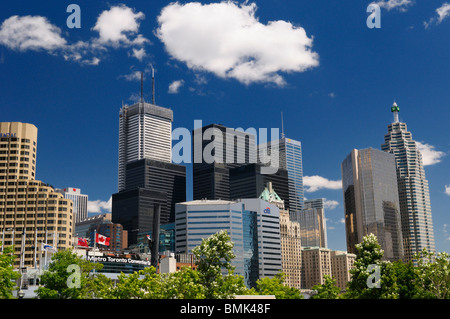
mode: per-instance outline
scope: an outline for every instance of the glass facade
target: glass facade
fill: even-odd
[[[342,164],[342,174],[344,198],[346,217],[347,243],[349,252],[356,253],[354,244],[362,242],[363,236],[371,233],[377,236],[378,241],[384,252],[384,260],[396,260],[403,259],[403,246],[400,215],[400,209],[394,156],[385,152],[370,148],[361,150],[353,150]]]
[[[279,211],[277,207],[259,199],[244,199],[240,201],[206,200],[199,200],[176,204],[175,231],[176,253],[192,253],[192,249],[201,244],[202,240],[222,230],[226,230],[230,236],[234,246],[233,251],[236,256],[231,262],[235,269],[235,273],[244,276],[246,287],[255,287],[257,278],[270,277],[281,271],[281,257]]]
[[[433,226],[428,181],[425,176],[425,171],[423,165],[422,156],[405,123],[395,122],[388,126],[388,133],[384,138],[385,142],[381,145],[381,149],[394,155],[396,160],[397,177],[403,237],[406,260],[412,260],[415,254],[425,249],[430,252],[435,252],[435,247],[434,230]]]
[[[288,209],[295,220],[298,216],[304,206],[303,168],[302,163],[302,153],[301,142],[287,138],[282,138],[282,139],[259,145],[259,148],[262,149],[267,147],[269,152],[273,146],[274,147],[278,146],[279,150],[279,168],[287,171],[288,175],[288,182],[289,194],[287,198],[282,198],[285,202],[286,209]],[[264,152],[260,153],[263,157],[259,160],[264,163],[268,161],[268,159],[264,158]],[[276,192],[280,193],[279,187]]]

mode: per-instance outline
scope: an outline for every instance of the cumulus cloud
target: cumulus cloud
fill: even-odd
[[[450,196],[450,185],[446,185],[445,188],[445,193]]]
[[[140,22],[145,16],[142,12],[134,12],[131,8],[121,5],[103,11],[98,17],[95,26],[91,29],[98,33],[98,35],[87,40],[70,43],[62,36],[61,29],[51,23],[46,17],[40,16],[12,16],[4,21],[0,27],[0,45],[3,45],[12,50],[21,52],[30,51],[44,51],[50,54],[62,56],[67,61],[74,61],[81,64],[92,65],[99,65],[103,54],[107,52],[109,48],[119,48],[124,47],[132,49],[132,56],[141,61],[146,55],[143,46],[150,42],[143,35],[138,33]]]
[[[324,200],[324,208],[327,209],[332,210],[336,208],[339,204],[339,202],[334,200]]]
[[[313,192],[317,191],[321,189],[328,189],[335,190],[340,189],[342,188],[342,184],[341,180],[337,181],[329,180],[326,178],[316,175],[314,176],[304,176],[303,179],[303,183],[306,192]]]
[[[396,8],[400,11],[403,12],[407,11],[407,7],[413,5],[415,1],[409,0],[381,0],[383,1],[373,2],[383,8],[387,9],[389,11]]]
[[[218,3],[206,4],[195,2],[184,4],[172,3],[164,7],[157,19],[159,26],[156,32],[157,37],[163,42],[167,51],[173,58],[186,64],[190,69],[210,72],[221,78],[232,78],[246,84],[258,82],[273,83],[277,85],[284,85],[286,80],[279,73],[302,72],[319,65],[318,54],[311,50],[313,39],[307,36],[305,29],[282,20],[272,21],[267,24],[260,23],[256,16],[256,5],[246,3],[239,5],[234,2],[226,1]]]
[[[173,81],[169,86],[169,88],[168,92],[172,94],[174,94],[178,93],[180,88],[184,85],[184,80],[175,80],[177,81]]]
[[[141,12],[135,12],[130,8],[124,5],[120,5],[118,6],[114,6],[109,9],[102,12],[98,17],[95,26],[92,28],[99,33],[99,37],[97,41],[102,44],[117,47],[122,45],[129,46],[135,44],[144,44],[147,40],[140,34],[138,34],[140,24],[140,20],[144,19],[145,15]]]
[[[416,145],[422,156],[423,164],[425,166],[432,165],[440,162],[445,153],[440,151],[436,151],[434,146],[425,143],[417,142],[416,140]]]
[[[145,49],[144,48],[140,48],[140,49],[133,48],[132,51],[132,56],[139,60],[140,61],[144,60],[143,59],[146,55]]]
[[[105,211],[107,212],[111,212],[112,208],[112,197],[109,197],[111,198],[107,201],[98,200],[92,201],[88,201],[87,207],[88,213],[100,213]]]
[[[425,28],[429,28],[432,24],[438,24],[442,23],[443,20],[450,16],[450,3],[444,3],[442,6],[436,9],[436,16],[432,17],[427,23],[425,20],[424,24]]]
[[[23,16],[21,17],[16,15],[5,20],[0,27],[0,43],[13,50],[22,51],[32,50],[37,51],[41,50],[52,51],[64,48],[67,43],[65,39],[61,37],[61,30],[57,27],[51,24],[45,17],[37,16]]]

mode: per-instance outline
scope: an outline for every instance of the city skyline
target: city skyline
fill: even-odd
[[[308,199],[325,198],[329,245],[331,249],[346,250],[340,163],[351,150],[371,147],[380,149],[387,126],[392,123],[391,105],[395,100],[401,108],[400,121],[406,122],[421,150],[430,190],[430,197],[437,251],[450,251],[449,216],[450,191],[448,125],[450,97],[447,53],[450,47],[447,39],[450,26],[448,11],[435,11],[444,7],[444,1],[432,1],[395,7],[381,6],[382,23],[380,29],[369,29],[366,24],[368,1],[339,4],[329,1],[307,3],[288,1],[280,5],[273,1],[256,1],[239,5],[217,2],[215,7],[223,13],[214,28],[202,29],[201,19],[189,19],[195,8],[198,16],[214,14],[213,6],[191,3],[171,5],[164,1],[123,3],[76,1],[81,9],[81,28],[67,28],[67,4],[18,3],[0,4],[0,65],[2,121],[31,123],[38,128],[37,178],[58,188],[70,185],[89,195],[90,214],[108,211],[110,197],[117,189],[119,112],[123,103],[131,105],[140,100],[140,71],[144,72],[144,101],[151,101],[151,70],[155,70],[156,105],[173,109],[173,129],[185,128],[192,132],[194,120],[202,120],[204,125],[216,123],[230,127],[281,128],[282,111],[285,136],[302,143],[304,196]],[[192,165],[187,164],[187,200],[192,199]],[[109,26],[107,18],[114,14],[121,16],[124,25]],[[196,43],[193,50],[183,41],[172,42],[179,36]],[[221,42],[229,48],[215,61]],[[202,32],[203,37],[192,38],[182,31]],[[251,27],[252,37],[241,30],[242,23]],[[26,26],[33,24],[36,33],[26,35]],[[234,23],[225,28],[221,25],[226,17]],[[173,33],[176,20],[185,28]],[[221,30],[228,30],[232,36],[227,38]],[[302,57],[300,61],[290,56]]]

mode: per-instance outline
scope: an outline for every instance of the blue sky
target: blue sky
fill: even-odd
[[[0,91],[1,121],[16,121],[32,123],[38,127],[37,178],[56,187],[76,187],[89,196],[91,212],[107,211],[108,201],[117,190],[118,116],[122,103],[132,104],[140,94],[140,84],[135,72],[145,71],[145,99],[150,100],[151,92],[150,69],[154,67],[156,79],[156,104],[171,108],[174,113],[173,128],[182,127],[192,130],[195,120],[202,120],[204,124],[220,123],[233,128],[266,128],[281,127],[281,111],[284,115],[285,136],[302,142],[306,198],[326,198],[330,206],[326,211],[329,248],[346,250],[342,190],[337,182],[341,180],[340,164],[353,148],[380,147],[392,118],[390,107],[395,100],[400,107],[400,120],[406,122],[415,140],[422,144],[429,184],[437,250],[450,252],[450,140],[450,75],[450,40],[450,4],[444,0],[434,1],[391,0],[378,2],[381,9],[381,28],[367,28],[369,1],[322,1],[274,0],[234,2],[104,1],[1,1],[0,6]],[[80,6],[81,28],[69,28],[66,22],[71,12],[65,11],[71,2]],[[188,164],[188,200],[191,196],[192,170]]]

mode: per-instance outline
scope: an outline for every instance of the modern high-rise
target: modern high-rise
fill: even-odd
[[[126,177],[125,190],[131,190],[137,188],[143,188],[166,193],[166,203],[161,206],[161,216],[160,220],[161,224],[165,224],[174,222],[175,204],[186,201],[186,166],[167,162],[145,158],[126,164]]]
[[[170,163],[172,160],[172,133],[173,111],[169,109],[141,101],[131,106],[124,105],[120,110],[119,117],[119,161],[118,188],[119,192],[125,189],[126,169],[126,164],[133,161],[147,158]]]
[[[301,243],[303,247],[318,247],[327,248],[327,242],[326,221],[324,209],[324,199],[320,198],[316,199],[308,200],[304,201],[304,207],[298,215],[297,213],[297,221],[299,222],[301,230]]]
[[[287,208],[290,212],[291,216],[295,216],[299,214],[304,206],[303,168],[302,159],[302,151],[301,142],[282,136],[281,139],[258,145],[259,149],[263,148],[267,148],[267,152],[271,152],[273,147],[278,147],[279,158],[279,162],[278,164],[281,169],[287,170],[289,181],[288,185],[289,189],[289,198],[286,198]],[[260,161],[267,163],[268,159],[264,157],[265,152],[260,152]]]
[[[384,251],[383,259],[392,261],[399,260],[404,258],[401,224],[400,210],[395,162],[395,158],[392,154],[371,148],[359,150],[354,149],[341,164],[347,243],[347,252],[356,253],[355,245],[361,243],[364,236],[372,233],[376,236],[381,247]]]
[[[208,199],[217,199],[230,200],[230,169],[251,163],[256,163],[256,152],[255,135],[250,133],[238,131],[224,126],[220,124],[210,124],[193,130],[193,200]]]
[[[215,200],[209,200],[203,199],[176,204],[176,218],[175,227],[176,249],[177,253],[191,253],[193,248],[201,244],[202,240],[222,230],[226,230],[234,243],[233,252],[236,256],[232,261],[232,265],[236,267],[235,273],[243,276],[247,287],[255,287],[256,281],[260,278],[267,277],[271,278],[281,271],[282,267],[281,262],[279,208],[261,199],[244,199],[235,201]]]
[[[172,130],[173,114],[172,110],[155,105],[153,99],[151,104],[144,102],[142,97],[140,102],[130,106],[123,106],[120,111],[119,118],[119,192],[112,195],[112,215],[113,223],[121,223],[128,232],[128,245],[137,245],[140,238],[146,238],[146,235],[159,236],[160,225],[174,222],[175,202],[186,201],[186,171],[184,166],[172,163]],[[159,249],[155,245],[152,249]]]
[[[284,204],[287,210],[289,206],[289,200],[288,202],[289,195],[288,174],[286,170],[279,168],[275,173],[269,174],[264,174],[264,166],[261,164],[249,164],[234,168],[229,170],[230,197],[231,199],[244,198],[257,198],[269,184],[273,184],[273,188],[277,190],[277,194],[284,200]]]
[[[73,217],[73,202],[69,199],[65,199],[62,194],[55,192],[51,186],[41,181],[35,180],[36,167],[37,127],[31,124],[16,122],[1,122],[0,127],[0,230],[2,245],[2,250],[8,246],[14,246],[14,252],[17,256],[14,267],[35,267],[41,260],[43,253],[41,246],[44,242],[59,250],[64,250],[72,247],[72,237],[75,223]]]
[[[88,195],[82,194],[80,188],[67,187],[65,188],[60,188],[54,189],[58,192],[64,195],[64,199],[65,198],[71,199],[73,203],[73,207],[75,223],[77,223],[87,218],[88,216],[87,206],[88,202]]]
[[[396,169],[400,207],[404,248],[406,260],[413,260],[414,255],[425,249],[430,252],[435,252],[435,242],[429,191],[428,181],[425,176],[425,172],[423,164],[422,156],[405,123],[399,121],[399,107],[395,102],[391,109],[394,116],[394,122],[388,125],[388,132],[384,137],[384,142],[381,146],[382,150],[395,155],[396,165]]]

